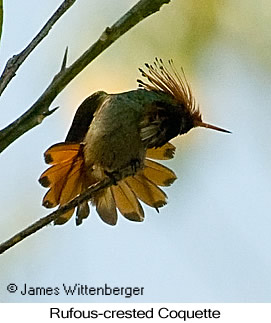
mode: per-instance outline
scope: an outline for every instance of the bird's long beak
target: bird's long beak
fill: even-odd
[[[227,133],[231,133],[232,132],[225,129],[209,124],[205,123],[201,121],[195,121],[194,125],[196,126],[194,127],[203,127],[211,129],[218,131]]]

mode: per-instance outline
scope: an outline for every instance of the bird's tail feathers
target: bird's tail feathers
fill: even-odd
[[[136,175],[125,178],[115,186],[111,187],[117,208],[124,217],[130,220],[140,222],[144,220],[144,212],[138,199],[157,210],[166,204],[167,195],[157,186],[170,186],[177,178],[174,172],[168,168],[158,163],[146,158],[144,162],[144,166],[143,170],[138,172]],[[152,158],[161,159],[166,159],[173,158],[175,148],[172,144],[168,143],[162,147],[155,149],[151,149],[147,150],[147,156]]]
[[[172,144],[169,142],[167,142],[167,143],[160,147],[147,149],[146,156],[148,158],[159,160],[165,160],[172,159],[174,156],[176,147]]]
[[[91,180],[85,173],[83,154],[83,144],[59,143],[52,146],[44,153],[45,162],[52,165],[40,176],[39,181],[43,187],[49,187],[49,191],[44,196],[42,204],[47,208],[52,208],[58,205],[61,206],[68,202],[85,190],[90,184]],[[54,224],[63,224],[69,220],[74,212],[73,208],[57,218],[54,222]],[[82,204],[77,211],[77,217],[80,223],[80,213],[82,218],[84,218],[88,215],[89,210],[86,204]]]
[[[129,220],[139,222],[144,221],[144,212],[139,200],[152,207],[157,210],[166,204],[167,195],[157,186],[168,186],[175,181],[176,177],[175,173],[168,168],[158,163],[146,158],[144,162],[144,168],[133,176],[127,177],[120,181],[115,185],[107,188],[99,192],[92,198],[92,202],[96,207],[98,213],[102,220],[108,224],[113,225],[117,223],[117,208],[122,215]],[[49,187],[49,191],[45,195],[43,199],[43,205],[48,208],[64,205],[75,197],[83,192],[91,185],[98,181],[86,171],[84,161],[83,148],[83,144],[64,143],[60,143],[50,147],[44,154],[46,163],[51,165],[40,177],[39,182],[45,187]],[[175,148],[172,144],[168,143],[163,146],[147,150],[147,157],[154,159],[169,159],[173,157]],[[85,201],[77,207],[76,218],[76,224],[79,225],[90,213],[88,202]],[[74,212],[74,208],[54,220],[54,224],[63,224],[69,220]]]

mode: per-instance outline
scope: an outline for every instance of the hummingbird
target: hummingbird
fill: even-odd
[[[229,131],[204,122],[183,70],[180,76],[171,59],[165,64],[162,59],[156,58],[153,64],[145,64],[145,68],[139,70],[144,80],[138,80],[138,89],[112,95],[102,91],[96,92],[85,99],[78,108],[64,142],[57,143],[46,150],[44,154],[45,162],[51,166],[41,174],[39,181],[41,185],[49,188],[42,201],[44,207],[51,208],[65,204],[94,184],[109,176],[115,178],[114,185],[95,193],[90,202],[95,206],[98,214],[103,221],[110,225],[116,225],[118,217],[118,211],[128,220],[139,222],[144,221],[144,212],[140,201],[158,210],[167,203],[167,195],[160,187],[171,185],[177,177],[173,171],[154,160],[167,160],[173,158],[175,153],[175,146],[169,141],[177,136],[185,134],[194,127],[202,127],[228,133]],[[76,225],[80,225],[90,212],[88,201],[84,201],[76,208]],[[75,208],[63,214],[53,222],[58,225],[66,223],[72,216]]]

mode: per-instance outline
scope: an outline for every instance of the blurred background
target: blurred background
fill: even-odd
[[[93,209],[89,218],[77,228],[73,217],[65,226],[48,226],[0,256],[0,302],[271,302],[271,224],[270,207],[271,113],[270,109],[271,91],[271,65],[270,61],[271,39],[271,5],[269,0],[218,1],[214,0],[172,0],[170,4],[162,7],[161,11],[146,19],[122,37],[96,59],[56,97],[52,107],[60,106],[59,110],[37,127],[28,132],[4,151],[0,156],[1,192],[0,242],[4,241],[49,212],[40,204],[46,190],[40,186],[37,180],[46,167],[42,154],[50,145],[64,140],[76,109],[85,97],[98,90],[115,93],[137,88],[138,68],[146,62],[152,62],[155,56],[167,59],[172,58],[179,70],[183,67],[206,122],[232,130],[231,136],[205,129],[194,129],[188,134],[172,141],[177,147],[175,159],[164,163],[176,172],[178,179],[173,186],[166,188],[169,203],[158,213],[144,205],[146,220],[142,223],[130,222],[120,216],[117,226],[113,227],[104,224]],[[111,25],[138,1],[134,0],[78,0],[53,28],[50,34],[25,62],[1,97],[0,103],[1,109],[0,128],[7,126],[34,103],[59,70],[66,46],[69,47],[68,64],[72,62],[98,38],[106,27]],[[0,50],[0,65],[2,70],[8,58],[22,50],[44,24],[62,1],[50,0],[41,2],[33,0],[21,1],[4,1],[4,22]],[[62,293],[56,296],[23,296],[18,292],[10,295],[5,288],[10,283],[16,283],[20,290],[25,283],[29,286],[58,287],[77,283],[92,286],[144,287],[144,295],[127,298],[120,296],[66,296]]]

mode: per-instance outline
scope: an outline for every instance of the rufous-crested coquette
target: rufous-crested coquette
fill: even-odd
[[[156,59],[153,65],[145,64],[147,71],[140,69],[142,76],[146,78],[148,82],[139,81],[139,88],[128,92],[113,94],[99,91],[86,98],[78,108],[65,141],[51,146],[44,154],[46,163],[52,165],[40,177],[39,182],[50,189],[43,198],[43,205],[48,208],[63,205],[84,191],[91,185],[103,180],[107,176],[112,176],[117,179],[116,184],[96,193],[90,201],[96,206],[97,212],[103,221],[114,226],[117,222],[117,209],[126,218],[133,221],[144,221],[144,212],[139,200],[157,210],[166,204],[167,195],[158,186],[168,186],[174,182],[177,177],[173,171],[153,160],[164,160],[174,158],[175,147],[169,141],[176,136],[184,134],[194,127],[204,127],[225,132],[229,131],[204,123],[183,71],[181,78],[170,59],[168,68],[161,59]],[[77,206],[76,217],[76,225],[81,224],[83,219],[89,215],[89,209],[88,200]],[[62,224],[68,221],[74,212],[73,208],[55,220],[54,224]]]

